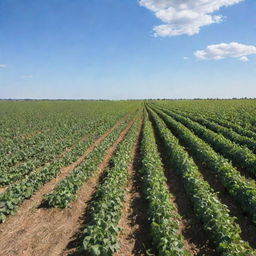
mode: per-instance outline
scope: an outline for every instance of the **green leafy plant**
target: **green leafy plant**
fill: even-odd
[[[135,143],[136,138],[138,134],[138,128],[139,120],[137,120],[130,129],[123,141],[119,144],[117,149],[111,160],[112,165],[107,170],[103,181],[98,187],[93,201],[91,205],[91,215],[92,213],[91,221],[87,223],[84,232],[83,245],[83,249],[86,255],[104,255],[109,256],[118,250],[119,246],[118,247],[117,237],[120,230],[118,226],[118,222],[121,216],[122,207],[125,193],[125,189],[128,179],[128,167],[131,161],[132,157],[131,153]]]
[[[240,235],[241,231],[239,227],[235,222],[233,217],[230,216],[227,207],[220,202],[217,195],[206,181],[204,181],[196,165],[193,160],[179,143],[178,139],[172,134],[163,121],[156,113],[150,110],[152,116],[160,137],[164,144],[169,157],[170,162],[182,178],[185,189],[193,204],[196,215],[202,220],[204,229],[211,235],[213,241],[216,245],[218,252],[222,255],[228,256],[241,255],[255,255],[256,253],[250,247],[248,243],[243,241]],[[179,131],[181,137],[187,128],[186,128],[161,112],[157,111],[169,125]],[[190,133],[189,138],[194,137]],[[201,147],[200,152],[204,149]],[[194,147],[196,149],[195,144]]]

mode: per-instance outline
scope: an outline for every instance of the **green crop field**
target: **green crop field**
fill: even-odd
[[[147,255],[170,256],[192,255],[251,256],[256,254],[256,100],[173,100],[115,101],[0,101],[0,238],[0,255],[6,256],[25,255],[45,256],[54,255],[125,255]]]

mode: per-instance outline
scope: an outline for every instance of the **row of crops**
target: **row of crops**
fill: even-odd
[[[144,247],[141,254],[166,256],[195,255],[200,254],[201,248],[191,249],[198,246],[191,243],[193,237],[189,237],[185,231],[188,221],[182,212],[179,203],[169,187],[168,173],[175,175],[194,216],[198,221],[206,237],[204,242],[211,241],[204,246],[210,246],[209,255],[244,256],[256,255],[256,133],[254,125],[256,121],[256,101],[249,100],[217,101],[174,101],[66,102],[19,102],[15,104],[1,102],[4,107],[1,113],[9,113],[17,120],[21,120],[20,124],[11,130],[14,120],[9,120],[5,114],[1,124],[1,138],[3,145],[0,154],[1,161],[0,184],[3,190],[0,194],[0,222],[8,222],[9,215],[14,215],[25,200],[29,200],[47,183],[61,174],[64,167],[75,165],[55,186],[54,189],[43,195],[41,204],[48,209],[56,208],[62,211],[72,206],[81,190],[92,176],[99,177],[90,202],[85,208],[86,216],[80,231],[80,238],[76,245],[76,251],[82,255],[117,255],[122,245],[122,231],[121,223],[126,205],[125,197],[129,180],[133,179],[129,170],[133,168],[140,180],[139,192],[145,203],[143,214],[150,232],[144,234],[149,242]],[[222,191],[242,214],[235,215],[220,197],[218,187],[224,188]],[[205,177],[204,169],[212,173],[219,186],[212,187]],[[102,169],[101,162],[112,152],[106,168]],[[244,217],[249,224],[250,234],[241,224]],[[135,157],[139,163],[134,167]],[[131,248],[130,254],[137,255]],[[38,117],[38,123],[31,117]]]
[[[48,147],[46,143],[48,140],[54,150],[53,157],[45,162],[45,161],[38,165],[32,164],[30,163],[34,160],[25,160],[18,165],[13,163],[11,167],[7,162],[2,162],[3,167],[0,170],[0,178],[2,186],[6,186],[4,191],[0,195],[0,220],[4,221],[9,214],[14,214],[16,209],[24,200],[29,198],[47,182],[58,175],[61,170],[61,168],[73,163],[92,145],[94,141],[106,132],[121,118],[125,116],[124,122],[128,120],[127,114],[132,110],[134,112],[135,108],[132,104],[120,109],[119,113],[113,109],[113,106],[109,107],[109,110],[105,112],[100,111],[99,106],[91,106],[87,102],[89,110],[91,108],[91,112],[86,109],[86,113],[84,113],[87,118],[82,121],[84,122],[72,120],[74,121],[72,129],[67,132],[67,137],[63,135],[60,128],[58,134],[61,138],[62,144],[66,144],[64,148],[62,148],[61,155],[53,139],[51,142],[51,135],[46,133],[47,139],[41,138],[40,143],[44,146],[38,154],[35,153],[35,158],[38,162],[38,158],[42,152],[47,152]],[[60,127],[69,127],[66,122],[70,124],[70,115],[75,113],[73,111],[64,115],[61,110],[61,113],[56,112],[52,112],[56,119],[55,122],[59,123],[63,122]],[[19,154],[26,154],[29,147],[20,147]],[[28,145],[35,137],[25,139],[24,144]],[[104,107],[107,108],[108,104],[104,103]],[[48,122],[52,125],[51,118]],[[90,116],[88,118],[88,112],[90,112]],[[65,109],[62,111],[65,113]],[[98,110],[98,116],[96,114]],[[77,131],[76,133],[72,131]]]

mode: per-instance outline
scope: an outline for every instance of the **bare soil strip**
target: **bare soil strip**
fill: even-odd
[[[72,151],[78,143],[83,141],[87,139],[90,135],[90,134],[86,133],[88,134],[86,134],[78,139],[74,144],[67,148],[62,152],[54,157],[51,161],[47,162],[33,170],[31,173],[36,172],[43,168],[45,166],[52,163],[56,160],[60,159],[60,158],[64,157],[64,155],[68,152]],[[110,129],[107,133],[104,133],[107,135],[101,135],[104,136],[103,139],[114,129],[121,123],[121,121],[128,117],[126,115],[118,121],[117,124]],[[0,193],[4,192],[9,186],[10,185],[4,187],[0,187]],[[95,141],[96,144],[94,145],[93,143],[92,147],[93,145],[93,149],[101,140],[97,143],[98,140]],[[13,185],[21,180],[18,180],[12,183]],[[19,162],[18,165],[19,165],[25,162]],[[100,136],[99,140],[101,138]],[[89,153],[85,154],[86,155]]]
[[[23,135],[14,136],[12,139],[19,138],[28,140],[37,135],[42,133],[42,131],[36,131],[32,133],[28,133],[25,137],[25,134]],[[10,168],[12,167],[16,167],[25,162],[27,161],[20,161],[16,163],[15,164],[10,166]],[[12,156],[13,154],[14,153],[10,153],[6,155]],[[44,133],[48,130],[49,131],[51,130],[49,129],[48,128],[45,132],[44,130]],[[4,140],[2,139],[2,141],[6,141]],[[0,140],[1,142],[1,137]]]
[[[75,256],[80,255],[84,255],[84,253],[77,250],[81,245],[83,240],[83,231],[85,227],[86,223],[88,223],[91,218],[91,209],[90,205],[95,199],[96,192],[99,185],[104,179],[106,172],[102,171],[101,171],[97,178],[97,182],[95,182],[93,189],[94,190],[90,193],[90,197],[86,202],[86,206],[84,209],[83,213],[80,215],[79,220],[79,228],[76,228],[76,229],[69,241],[66,245],[65,249],[63,250],[61,254],[62,256],[71,255]],[[123,133],[124,135],[121,136],[115,144],[116,145],[110,149],[111,153],[109,153],[108,152],[106,161],[102,162],[101,170],[105,169],[109,164],[111,164],[110,160],[112,156],[116,150],[118,145],[124,138],[130,128],[132,124],[132,122],[131,121]]]
[[[32,256],[44,256],[59,255],[77,229],[79,228],[81,221],[79,218],[82,214],[87,202],[93,193],[96,185],[97,185],[100,174],[104,169],[106,167],[111,156],[119,142],[123,139],[132,124],[132,120],[120,135],[118,139],[108,151],[99,167],[100,170],[95,177],[91,177],[82,187],[79,192],[76,200],[72,202],[70,207],[63,210],[57,209],[52,209],[38,208],[42,200],[43,195],[50,192],[60,180],[64,178],[84,159],[86,155],[121,123],[122,119],[121,119],[107,132],[93,143],[94,144],[75,162],[69,166],[61,169],[60,175],[41,188],[31,199],[24,202],[18,210],[16,215],[8,218],[6,222],[0,225],[0,238],[1,236],[0,250],[1,254],[7,256],[27,255]]]
[[[228,157],[224,155],[221,151],[216,149],[209,143],[199,136],[198,136],[195,134],[198,138],[202,140],[211,147],[217,153],[228,160],[232,162],[232,164],[241,174],[242,175],[246,178],[250,180],[255,180],[255,175],[246,170],[246,168],[240,167],[238,163],[234,162],[231,157]],[[226,137],[220,133],[216,132],[213,130],[207,127],[196,121],[193,121],[196,123],[202,126],[208,130],[216,133],[216,134],[224,136],[225,138],[231,142],[236,144],[241,147],[243,147],[243,145],[239,145],[241,144],[235,142],[231,139]],[[185,125],[190,131],[194,133],[192,129],[191,129]],[[247,146],[245,145],[244,145],[245,147]],[[247,149],[249,149],[248,147]]]
[[[29,173],[33,173],[38,171],[44,167],[45,166],[49,164],[50,164],[56,160],[57,160],[63,157],[66,153],[71,151],[76,145],[78,143],[84,141],[87,137],[88,139],[89,134],[87,134],[82,137],[75,143],[69,147],[64,150],[64,151],[57,155],[51,160],[49,162],[43,163],[44,164],[36,168],[31,172]],[[0,193],[4,192],[9,186],[8,184],[8,186],[0,187]],[[15,168],[16,167],[26,162],[19,162],[15,164]],[[20,179],[12,183],[13,184],[17,183],[21,180]]]
[[[145,200],[142,196],[141,190],[142,180],[141,182],[142,177],[140,176],[139,171],[141,167],[140,146],[141,138],[141,127],[137,143],[132,152],[133,156],[133,161],[130,165],[128,170],[129,174],[129,178],[126,195],[125,196],[125,201],[121,219],[119,225],[122,229],[121,233],[119,237],[119,243],[120,247],[119,251],[114,256],[130,256],[134,255],[138,256],[142,255],[146,255],[146,250],[152,248],[151,241],[149,234],[150,234],[149,225],[147,218],[146,209],[146,204]]]
[[[11,139],[15,139],[18,138],[25,139],[29,139],[33,137],[38,134],[42,133],[42,131],[40,130],[35,130],[37,131],[33,131],[32,133],[26,133],[15,136]]]
[[[244,168],[240,167],[234,163],[232,161],[232,165],[239,171],[241,175],[245,177],[245,178],[249,180],[254,180],[255,182],[256,176],[255,178],[255,174],[250,173],[249,171]]]
[[[204,231],[202,224],[199,220],[194,213],[193,207],[188,197],[187,196],[182,183],[181,176],[177,175],[170,163],[167,155],[166,150],[162,144],[157,132],[156,128],[154,126],[154,132],[155,134],[159,152],[161,157],[167,180],[167,183],[169,190],[173,197],[172,201],[176,207],[177,211],[182,218],[180,225],[180,233],[184,236],[185,240],[185,248],[193,255],[199,255],[216,256],[217,253],[209,239],[209,235]]]
[[[255,238],[256,230],[256,226],[246,214],[244,214],[242,210],[236,202],[228,193],[224,186],[221,183],[216,175],[212,172],[204,165],[199,161],[198,161],[193,157],[193,153],[187,147],[186,149],[187,151],[197,165],[201,174],[205,181],[207,181],[214,190],[214,191],[218,193],[218,197],[220,201],[228,207],[231,216],[236,217],[236,223],[240,226],[242,233],[241,232],[241,237],[243,240],[248,242],[252,248],[256,249],[256,242]],[[241,173],[243,175],[247,178],[250,179],[250,175],[240,168],[237,168]],[[184,143],[180,142],[181,145],[185,147]]]
[[[0,187],[0,193],[4,192],[7,188],[8,187]]]
[[[53,157],[53,159],[48,162],[43,163],[42,165],[34,169],[31,173],[38,171],[44,167],[45,166],[49,164],[50,164],[56,160],[57,160],[63,157],[66,153],[71,151],[76,145],[78,143],[83,141],[90,136],[89,134],[85,134],[85,135],[78,139],[74,144],[67,148],[65,148],[65,150],[59,154]],[[19,161],[21,162],[17,162],[14,166],[12,166],[9,168],[16,167],[17,167],[21,165],[22,164],[26,163],[28,161]],[[8,186],[2,187],[0,187],[0,193],[5,191],[7,189],[9,185]],[[19,180],[16,181],[11,184],[13,184],[19,182]],[[33,158],[36,157],[35,155]]]
[[[195,161],[198,166],[201,173],[203,177],[211,186],[214,190],[216,192],[218,192],[218,197],[222,203],[226,205],[228,207],[231,216],[236,217],[236,222],[240,227],[242,231],[241,235],[242,239],[248,242],[252,248],[256,249],[256,242],[255,238],[256,230],[256,225],[251,221],[250,217],[246,216],[242,211],[235,201],[227,192],[225,188],[218,179],[216,175],[215,175],[210,171],[201,163],[197,161]]]

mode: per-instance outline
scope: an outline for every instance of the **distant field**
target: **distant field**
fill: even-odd
[[[0,102],[0,238],[0,255],[10,256],[23,255],[41,255],[151,255],[168,256],[193,255],[252,256],[256,254],[256,100],[154,100],[150,101],[34,101]]]

